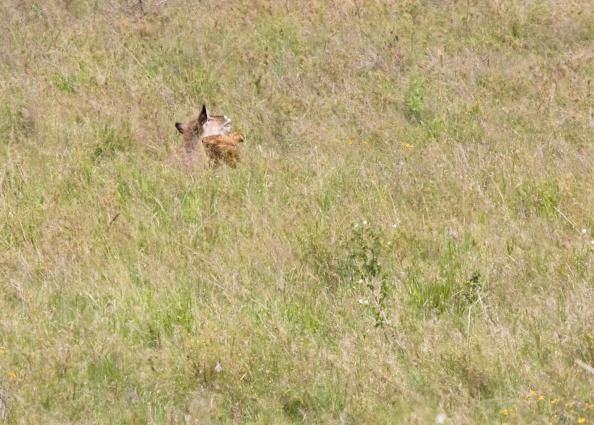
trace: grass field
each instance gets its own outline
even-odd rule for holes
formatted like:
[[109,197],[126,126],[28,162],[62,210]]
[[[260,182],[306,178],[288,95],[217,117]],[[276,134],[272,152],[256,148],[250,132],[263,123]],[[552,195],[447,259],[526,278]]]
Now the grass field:
[[[442,0],[183,1],[0,0],[0,423],[15,424],[433,424],[564,424],[594,424],[594,4],[589,0]],[[226,114],[247,137],[238,169],[189,170],[166,160],[182,141],[173,124],[194,117],[204,102],[214,114]]]

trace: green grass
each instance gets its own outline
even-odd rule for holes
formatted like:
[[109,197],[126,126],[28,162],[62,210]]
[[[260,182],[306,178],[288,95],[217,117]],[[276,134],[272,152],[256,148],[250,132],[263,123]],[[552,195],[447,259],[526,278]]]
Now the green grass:
[[[80,424],[333,423],[347,424],[430,423],[443,411],[449,424],[594,423],[594,375],[580,364],[594,366],[594,116],[593,66],[594,12],[591,2],[489,1],[249,2],[143,1],[143,11],[136,1],[2,1],[0,8],[0,276],[0,424]],[[232,118],[234,127],[248,134],[238,169],[190,170],[166,160],[181,141],[173,122],[189,120],[203,104]]]

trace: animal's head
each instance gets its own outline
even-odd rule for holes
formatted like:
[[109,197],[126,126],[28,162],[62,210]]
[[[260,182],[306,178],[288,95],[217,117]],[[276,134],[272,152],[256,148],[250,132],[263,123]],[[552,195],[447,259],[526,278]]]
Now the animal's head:
[[206,137],[212,135],[219,135],[228,133],[230,129],[230,119],[224,115],[210,116],[204,104],[201,112],[197,118],[187,123],[182,123],[176,122],[175,125],[177,129],[184,137],[185,141],[189,141],[196,137]]

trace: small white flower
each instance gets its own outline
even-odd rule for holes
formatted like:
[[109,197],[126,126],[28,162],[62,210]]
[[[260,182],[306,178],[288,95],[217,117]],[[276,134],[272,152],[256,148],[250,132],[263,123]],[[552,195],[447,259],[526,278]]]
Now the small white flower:
[[217,362],[214,369],[215,372],[218,373],[222,372],[222,367],[219,361],[217,361]]
[[582,228],[581,231],[582,234],[586,234],[587,233],[587,229],[586,228]]
[[368,305],[369,303],[370,302],[366,299],[361,298],[361,299],[358,300],[359,304],[364,305]]
[[396,228],[399,226],[395,223],[391,225],[392,228]]
[[362,223],[365,227],[367,224],[367,220],[363,220]]
[[363,282],[364,282],[362,278],[358,280],[358,284],[363,284]]
[[594,240],[593,241],[592,239],[591,244],[594,245]]
[[435,417],[435,423],[439,425],[444,424],[447,418],[446,414],[442,412]]

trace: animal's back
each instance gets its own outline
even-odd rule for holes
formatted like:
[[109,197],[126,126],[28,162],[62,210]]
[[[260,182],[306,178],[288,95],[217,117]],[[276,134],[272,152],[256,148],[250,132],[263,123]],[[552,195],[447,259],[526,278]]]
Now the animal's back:
[[243,135],[237,132],[233,132],[225,135],[219,135],[209,136],[202,139],[202,142],[210,162],[215,166],[216,166],[223,162],[233,167],[240,161],[240,156],[239,143],[243,143],[244,139]]

